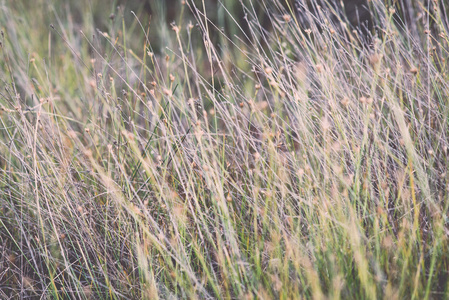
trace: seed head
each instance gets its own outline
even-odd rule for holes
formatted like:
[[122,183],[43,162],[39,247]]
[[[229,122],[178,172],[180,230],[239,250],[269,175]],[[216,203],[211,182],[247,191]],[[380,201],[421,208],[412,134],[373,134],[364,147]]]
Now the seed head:
[[173,24],[172,25],[172,30],[175,31],[176,35],[177,33],[178,35],[180,30],[179,27]]
[[165,88],[164,87],[163,92],[166,96],[171,96],[171,91],[169,89]]
[[287,14],[283,15],[283,17],[284,21],[288,23],[289,22],[291,21],[291,16]]
[[229,192],[226,198],[226,199],[228,202],[232,202],[232,198],[230,194]]
[[415,75],[418,73],[418,68],[414,66],[413,65],[410,69],[410,72]]
[[344,107],[347,107],[349,104],[349,99],[348,97],[344,97],[340,102]]
[[377,53],[375,53],[369,56],[369,61],[372,67],[375,67],[380,61],[382,57],[382,56]]

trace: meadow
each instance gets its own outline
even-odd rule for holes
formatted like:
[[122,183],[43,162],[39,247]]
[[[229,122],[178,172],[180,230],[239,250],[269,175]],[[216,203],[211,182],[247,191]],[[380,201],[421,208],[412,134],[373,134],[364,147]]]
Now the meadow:
[[369,0],[370,29],[337,9],[334,2],[263,0],[100,1],[0,0],[0,299],[449,299],[448,139],[449,131],[449,54],[448,1],[401,1],[409,5],[393,5],[393,1]]

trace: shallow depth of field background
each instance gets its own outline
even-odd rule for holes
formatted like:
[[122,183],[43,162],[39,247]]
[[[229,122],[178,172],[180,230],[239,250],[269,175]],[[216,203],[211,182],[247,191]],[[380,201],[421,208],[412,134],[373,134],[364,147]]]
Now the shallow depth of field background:
[[379,1],[236,0],[136,1],[0,1],[0,299],[427,299],[449,299],[448,147],[449,143],[448,2],[424,0]]

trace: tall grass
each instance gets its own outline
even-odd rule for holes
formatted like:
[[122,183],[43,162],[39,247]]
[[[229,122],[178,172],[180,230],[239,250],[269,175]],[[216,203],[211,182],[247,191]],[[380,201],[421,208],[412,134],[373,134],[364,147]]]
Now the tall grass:
[[[376,25],[371,37],[346,22],[345,17],[326,6],[313,8],[301,0],[293,6],[276,1],[223,1],[212,17],[208,1],[181,1],[173,24],[158,14],[151,20],[141,11],[86,0],[68,5],[41,0],[33,10],[26,1],[1,2],[0,183],[0,295],[1,299],[36,297],[55,299],[157,299],[190,298],[282,299],[304,298],[323,299],[423,299],[448,298],[448,132],[449,100],[447,2],[418,6],[414,33],[400,26],[394,7],[377,0],[368,2]],[[243,11],[244,20],[236,19],[236,12]]]

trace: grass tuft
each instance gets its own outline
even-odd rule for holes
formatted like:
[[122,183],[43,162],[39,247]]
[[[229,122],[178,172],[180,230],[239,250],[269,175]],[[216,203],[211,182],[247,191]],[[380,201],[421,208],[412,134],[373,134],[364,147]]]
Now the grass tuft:
[[35,297],[58,299],[162,299],[183,298],[288,299],[301,298],[324,299],[424,299],[449,298],[448,158],[449,95],[447,2],[419,1],[408,7],[386,5],[384,1],[372,0],[362,9],[371,16],[365,25],[333,2],[287,1],[179,1],[171,8],[164,0],[145,5],[131,2],[126,6],[107,5],[96,0],[67,3],[38,0],[32,10],[26,1],[0,2],[0,285],[0,299]]

